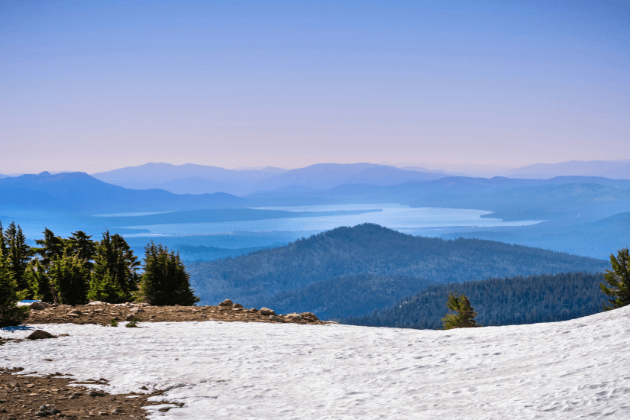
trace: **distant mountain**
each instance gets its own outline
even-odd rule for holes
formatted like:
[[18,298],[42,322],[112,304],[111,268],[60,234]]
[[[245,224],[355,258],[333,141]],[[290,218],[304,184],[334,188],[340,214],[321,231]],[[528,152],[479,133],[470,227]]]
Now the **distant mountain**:
[[[274,249],[255,252],[243,257],[193,264],[189,266],[192,284],[204,303],[214,303],[229,298],[248,306],[259,306],[278,298],[281,294],[294,291],[334,278],[361,275],[416,277],[434,283],[457,282],[486,278],[563,272],[571,270],[600,271],[608,265],[605,261],[496,242],[464,239],[450,241],[406,235],[371,223],[348,228],[338,228]],[[293,301],[282,298],[284,307],[295,309],[294,302],[299,301],[305,293],[298,293]],[[353,287],[347,286],[347,299],[352,299]]]
[[587,316],[601,311],[606,299],[598,285],[604,281],[602,273],[569,272],[560,274],[497,279],[431,286],[413,296],[406,297],[385,310],[359,317],[344,319],[343,323],[366,326],[429,329],[442,329],[441,318],[447,313],[446,304],[449,293],[466,294],[478,315],[476,319],[482,326],[493,326],[562,321]]
[[420,172],[413,170],[405,170],[394,167],[367,163],[345,164],[327,164],[317,164],[298,169],[291,170],[256,184],[256,188],[260,190],[274,190],[288,186],[299,186],[320,189],[332,188],[339,185],[347,184],[393,185],[408,181],[422,181],[442,178],[446,175],[429,172]]
[[137,189],[145,189],[158,188],[177,193],[191,193],[198,194],[216,192],[222,192],[238,194],[254,191],[252,185],[284,172],[281,168],[266,167],[259,169],[244,169],[234,170],[217,167],[192,164],[174,165],[166,163],[148,163],[140,166],[123,168],[105,172],[96,173],[91,175],[98,179],[116,185]]
[[162,190],[153,190],[139,191],[108,184],[81,172],[52,175],[46,171],[38,175],[25,175],[0,179],[0,208],[20,209],[32,209],[56,211],[62,210],[71,213],[105,213],[143,211],[147,212],[187,210],[193,208],[222,208],[243,207],[247,200],[227,194],[221,193],[198,195],[178,195]]
[[601,176],[614,179],[630,179],[630,164],[624,166],[616,168],[612,170],[602,173]]
[[571,161],[553,164],[537,164],[525,166],[506,171],[503,174],[510,177],[517,178],[550,178],[560,176],[599,176],[617,179],[630,179],[630,160],[620,160],[618,161]]

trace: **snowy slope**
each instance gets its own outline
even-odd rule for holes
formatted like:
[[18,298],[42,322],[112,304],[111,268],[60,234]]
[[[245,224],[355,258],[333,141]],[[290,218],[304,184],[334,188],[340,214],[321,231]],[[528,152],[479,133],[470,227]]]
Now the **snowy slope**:
[[[443,331],[426,331],[333,325],[317,326],[285,324],[199,322],[189,323],[146,323],[140,329],[110,328],[91,325],[53,325],[37,326],[54,334],[69,333],[70,337],[35,342],[9,343],[0,348],[0,367],[22,366],[28,371],[72,373],[77,379],[106,378],[112,382],[106,389],[112,392],[138,391],[143,384],[150,388],[177,387],[167,392],[167,398],[186,404],[165,413],[154,411],[151,418],[204,419],[527,419],[630,418],[630,307],[579,319],[556,323]],[[18,338],[27,335],[28,331],[3,331],[0,335]]]

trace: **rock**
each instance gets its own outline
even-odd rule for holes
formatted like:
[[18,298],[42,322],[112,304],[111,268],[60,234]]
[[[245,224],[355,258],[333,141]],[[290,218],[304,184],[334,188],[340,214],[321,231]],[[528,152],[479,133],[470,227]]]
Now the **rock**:
[[39,410],[39,411],[35,413],[35,416],[42,417],[43,417],[56,414],[61,412],[55,408],[54,406],[50,405],[42,405]]
[[238,309],[243,308],[244,308],[243,305],[239,304],[234,304],[233,307],[235,309],[240,308]]
[[57,337],[43,330],[36,330],[27,337],[27,339],[33,340],[42,339],[55,338]]
[[48,304],[41,302],[35,302],[30,305],[30,309],[35,310],[42,310],[49,306]]
[[105,392],[98,390],[91,390],[88,392],[88,396],[93,397],[102,397],[106,395]]
[[280,317],[276,315],[270,315],[269,318],[271,321],[276,322],[286,322],[285,319]]
[[97,301],[93,301],[87,304],[90,305],[103,305],[104,303],[105,302]]
[[257,313],[258,311],[258,309],[256,308],[253,308],[249,309],[249,312],[253,313]]
[[291,320],[301,320],[303,319],[302,316],[297,313],[292,313],[285,316],[285,317],[290,319]]
[[314,314],[309,312],[305,312],[300,314],[301,317],[308,321],[314,322],[319,321],[319,318]]
[[260,314],[264,316],[272,315],[276,315],[275,311],[274,311],[271,309],[264,307],[259,310]]
[[227,299],[225,300],[218,305],[219,306],[233,306],[233,302],[229,299]]

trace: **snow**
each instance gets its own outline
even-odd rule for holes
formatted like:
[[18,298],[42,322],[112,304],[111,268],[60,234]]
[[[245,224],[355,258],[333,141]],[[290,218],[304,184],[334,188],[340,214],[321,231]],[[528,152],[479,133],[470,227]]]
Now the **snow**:
[[139,391],[140,387],[170,389],[165,395],[152,398],[185,403],[183,407],[164,412],[151,409],[151,418],[200,419],[515,419],[630,418],[630,306],[620,309],[566,322],[529,325],[436,331],[360,327],[341,325],[315,325],[203,322],[175,323],[140,323],[141,328],[115,328],[90,325],[40,325],[0,332],[3,337],[19,338],[28,335],[35,327],[55,334],[68,333],[70,337],[6,344],[0,348],[0,367],[19,367],[42,374],[60,372],[73,374],[77,380],[108,378],[111,385],[99,387],[113,393]]

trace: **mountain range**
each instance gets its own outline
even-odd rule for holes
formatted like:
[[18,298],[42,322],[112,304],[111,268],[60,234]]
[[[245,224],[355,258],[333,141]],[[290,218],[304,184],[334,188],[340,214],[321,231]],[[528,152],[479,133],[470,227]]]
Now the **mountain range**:
[[37,175],[25,175],[0,179],[0,209],[7,209],[14,212],[19,209],[37,210],[52,212],[64,211],[73,214],[86,214],[143,211],[168,211],[185,210],[193,208],[221,208],[242,207],[246,200],[239,197],[223,193],[195,195],[179,195],[158,189],[141,191],[128,189],[103,182],[81,172],[71,173],[63,173],[52,175],[46,171]]
[[188,193],[195,194],[218,192],[242,195],[260,190],[275,190],[286,187],[303,187],[313,189],[325,189],[344,184],[362,183],[376,185],[392,185],[408,181],[421,181],[440,178],[446,176],[442,173],[422,172],[415,170],[400,169],[396,167],[365,163],[349,164],[317,164],[298,169],[286,170],[271,167],[255,170],[233,170],[216,167],[189,164],[183,165],[174,165],[163,163],[149,163],[136,167],[130,167],[93,174],[95,178],[112,184],[135,189],[143,189],[158,188],[180,194]]
[[630,179],[630,160],[620,160],[616,161],[571,161],[552,164],[544,164],[540,163],[516,168],[502,173],[502,175],[515,178],[551,178],[561,176],[593,176],[604,177],[614,179]]

